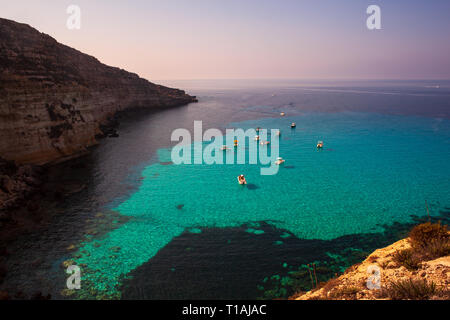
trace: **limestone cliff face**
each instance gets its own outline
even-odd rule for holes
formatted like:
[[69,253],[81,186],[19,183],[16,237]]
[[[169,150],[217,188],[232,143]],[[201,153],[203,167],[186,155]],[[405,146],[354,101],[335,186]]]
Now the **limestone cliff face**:
[[97,143],[95,136],[101,134],[100,125],[105,124],[111,116],[117,112],[130,108],[157,108],[181,105],[196,101],[194,97],[188,95],[183,91],[154,84],[129,72],[102,64],[95,58],[59,43],[48,35],[42,33],[27,25],[0,18],[0,157],[21,163],[44,164],[74,157],[85,152],[86,148]]

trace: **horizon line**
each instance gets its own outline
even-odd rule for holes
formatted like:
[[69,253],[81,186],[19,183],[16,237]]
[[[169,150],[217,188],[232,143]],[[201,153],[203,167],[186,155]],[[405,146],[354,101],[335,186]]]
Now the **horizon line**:
[[253,81],[276,80],[304,81],[450,81],[450,78],[394,78],[310,78],[274,77],[268,78],[262,77],[256,78],[252,77],[244,78],[235,78],[231,77],[229,78],[167,78],[153,79],[150,81],[204,81],[211,80],[215,81],[220,80],[246,80]]

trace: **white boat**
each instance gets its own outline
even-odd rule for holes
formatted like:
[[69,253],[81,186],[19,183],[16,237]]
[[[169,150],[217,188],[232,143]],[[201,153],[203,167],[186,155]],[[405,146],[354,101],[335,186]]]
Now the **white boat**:
[[285,162],[285,160],[280,157],[279,156],[275,162],[276,165],[279,165]]
[[246,180],[244,176],[245,175],[241,175],[237,177],[238,181],[239,184],[243,185],[247,184]]

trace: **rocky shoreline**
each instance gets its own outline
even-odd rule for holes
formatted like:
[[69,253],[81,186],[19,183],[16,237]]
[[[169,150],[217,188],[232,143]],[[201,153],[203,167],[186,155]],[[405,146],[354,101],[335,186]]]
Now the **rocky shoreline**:
[[[67,181],[57,181],[62,168],[69,169],[77,165],[73,163],[75,158],[79,158],[88,153],[90,149],[86,149],[85,153],[79,153],[72,157],[59,159],[53,162],[41,165],[29,164],[22,164],[0,157],[0,240],[5,243],[14,238],[19,234],[27,230],[34,229],[40,225],[41,221],[47,219],[46,211],[43,207],[47,203],[57,203],[64,200],[65,197],[83,190],[87,186],[79,183],[67,184]],[[118,118],[125,117],[136,111],[132,109],[118,113],[109,119],[107,123],[101,126],[101,133],[96,136],[96,140],[100,142],[102,139],[115,137],[119,136],[117,129],[120,123]]]
[[[100,138],[109,137],[113,138],[118,137],[117,128],[119,116],[137,109],[150,111],[185,105],[197,101],[196,97],[188,95],[182,90],[174,89],[151,83],[135,74],[103,64],[95,58],[59,43],[51,37],[27,25],[0,18],[0,137],[0,228],[3,239],[21,224],[22,219],[37,221],[42,218],[39,213],[39,198],[48,196],[46,185],[48,171],[53,165],[85,155],[89,152],[89,148],[98,144]],[[57,192],[49,198],[63,196]]]
[[26,216],[37,218],[33,214],[40,210],[38,203],[34,201],[33,196],[40,188],[44,182],[45,176],[45,168],[33,165],[17,165],[14,161],[10,161],[0,158],[0,228],[2,241],[9,237],[13,226],[19,225],[18,216],[18,212],[22,210],[29,212]]

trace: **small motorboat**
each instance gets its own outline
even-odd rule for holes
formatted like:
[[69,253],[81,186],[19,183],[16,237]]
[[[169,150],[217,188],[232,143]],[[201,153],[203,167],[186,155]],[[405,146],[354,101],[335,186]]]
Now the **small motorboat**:
[[237,147],[238,145],[238,140],[234,140],[234,146]]
[[279,156],[275,162],[276,165],[279,165],[285,162],[285,160],[280,157]]
[[292,123],[291,124],[291,128],[295,128],[296,127],[296,123],[294,122]]
[[258,135],[256,135],[255,138],[256,141],[259,141],[260,140],[260,136]]
[[323,148],[323,141],[318,141],[317,146],[318,149]]
[[280,115],[281,116],[285,116],[285,112],[281,112]]
[[243,185],[247,184],[244,174],[243,176],[242,174],[237,177],[238,181],[239,184]]
[[259,127],[257,127],[256,130],[256,132],[259,132],[261,128]]
[[281,135],[281,131],[278,130],[276,133],[276,136],[280,136]]
[[261,141],[260,144],[263,145],[267,145],[271,143],[268,141]]

